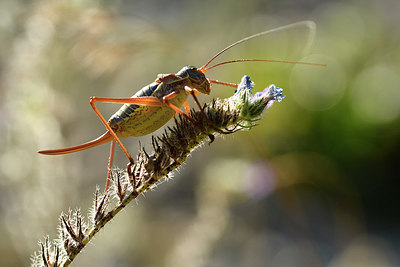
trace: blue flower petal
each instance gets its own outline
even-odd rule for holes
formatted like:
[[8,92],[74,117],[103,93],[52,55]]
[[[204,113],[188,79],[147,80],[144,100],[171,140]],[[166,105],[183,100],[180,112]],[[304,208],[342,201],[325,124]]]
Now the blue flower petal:
[[282,94],[283,90],[282,88],[277,87],[273,84],[268,87],[266,93],[265,93],[267,98],[270,100],[278,101],[279,103],[284,97],[285,99],[285,95]]
[[236,90],[235,93],[236,94],[244,90],[248,90],[250,92],[254,85],[255,84],[251,81],[249,76],[246,75],[242,77],[241,81]]

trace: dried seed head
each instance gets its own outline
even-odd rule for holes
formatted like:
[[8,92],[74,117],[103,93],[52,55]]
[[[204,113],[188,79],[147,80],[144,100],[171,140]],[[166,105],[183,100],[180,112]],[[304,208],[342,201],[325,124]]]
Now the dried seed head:
[[[193,150],[201,144],[210,140],[210,144],[214,139],[214,134],[219,135],[225,131],[225,133],[233,133],[240,129],[253,127],[265,111],[275,101],[280,102],[283,98],[282,89],[271,85],[262,92],[252,94],[253,83],[248,76],[244,76],[233,96],[223,100],[214,100],[203,108],[206,118],[202,112],[192,110],[190,114],[191,119],[195,124],[180,115],[175,120],[175,125],[167,128],[161,136],[152,137],[153,152],[147,153],[142,147],[138,154],[136,162],[130,168],[133,177],[129,180],[126,172],[114,170],[112,174],[114,184],[105,194],[101,194],[98,187],[96,189],[94,203],[89,222],[85,223],[84,219],[79,210],[73,213],[62,214],[60,218],[60,240],[54,242],[50,245],[47,237],[44,244],[40,242],[41,252],[33,256],[32,266],[68,266],[97,232],[132,200],[141,194],[157,185],[162,178],[170,176],[172,171],[179,167]],[[110,202],[110,198],[115,197],[118,201]],[[221,131],[215,132],[216,129]]]

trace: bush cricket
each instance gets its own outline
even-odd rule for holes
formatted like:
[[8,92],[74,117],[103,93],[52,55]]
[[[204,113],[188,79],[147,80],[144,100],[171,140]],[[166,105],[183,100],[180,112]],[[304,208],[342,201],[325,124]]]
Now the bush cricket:
[[[113,161],[115,142],[117,142],[129,160],[127,168],[130,179],[132,179],[131,167],[134,163],[133,158],[120,140],[121,137],[139,136],[143,136],[151,133],[163,126],[178,113],[199,127],[203,127],[187,116],[190,112],[190,107],[187,98],[191,95],[195,102],[204,115],[208,125],[216,131],[222,134],[228,134],[234,131],[228,129],[223,131],[215,128],[207,118],[196,96],[201,93],[205,94],[209,94],[211,90],[211,84],[219,84],[228,86],[237,87],[237,84],[219,81],[207,78],[204,73],[211,69],[225,64],[254,61],[263,62],[275,62],[312,65],[317,66],[324,66],[321,64],[293,61],[262,59],[239,59],[226,61],[210,66],[209,65],[221,54],[235,46],[252,39],[291,28],[301,26],[305,26],[312,29],[316,26],[312,21],[302,21],[295,23],[258,33],[242,39],[226,47],[213,56],[206,64],[199,68],[188,66],[183,67],[180,71],[175,74],[159,74],[156,81],[144,87],[130,98],[116,98],[90,97],[90,104],[95,112],[107,129],[107,132],[96,139],[83,144],[71,147],[59,149],[38,151],[38,153],[49,155],[55,155],[76,152],[106,143],[111,142],[107,177],[105,191],[109,189],[111,174],[111,169]],[[96,106],[96,102],[109,103],[117,103],[124,104],[107,122]],[[185,109],[186,113],[181,110],[182,105]]]

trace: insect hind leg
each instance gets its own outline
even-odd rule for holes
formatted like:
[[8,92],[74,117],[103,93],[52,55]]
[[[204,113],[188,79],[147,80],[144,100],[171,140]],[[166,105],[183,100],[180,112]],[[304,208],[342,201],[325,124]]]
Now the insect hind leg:
[[95,104],[97,102],[112,102],[113,99],[111,98],[105,98],[91,97],[90,100],[90,104],[95,112],[98,116],[107,129],[117,142],[121,148],[128,158],[131,163],[135,163],[133,159],[114,131],[107,122],[104,118],[103,116],[98,109]]
[[115,141],[117,141],[117,142],[121,148],[128,158],[129,162],[127,166],[128,176],[129,174],[129,179],[133,179],[132,175],[131,174],[131,167],[134,163],[133,159],[114,131],[112,129],[98,109],[95,104],[95,102],[108,102],[107,99],[100,99],[95,97],[91,97],[90,100],[90,104],[95,112],[98,116],[107,129],[114,138],[111,143],[110,153],[109,160],[107,176],[106,181],[106,186],[105,190],[106,194],[109,187],[111,176],[111,171],[114,153]]
[[109,161],[108,166],[107,177],[106,182],[105,193],[107,193],[110,183],[111,180],[112,168],[113,161],[115,148],[115,139],[111,141],[110,150]]
[[[157,106],[161,106],[162,102],[158,99],[154,97],[149,97],[127,98],[112,98],[94,97],[90,97],[90,104],[97,115],[118,144],[129,159],[129,163],[127,165],[127,170],[129,177],[129,179],[134,180],[131,168],[134,164],[134,160],[133,159],[125,147],[122,143],[119,138],[104,118],[98,109],[95,104],[96,102],[111,103],[119,103],[124,104],[124,103],[144,105]],[[109,183],[109,178],[107,178],[107,182],[106,187],[108,187]],[[110,159],[112,155],[113,157],[113,153],[110,153]]]

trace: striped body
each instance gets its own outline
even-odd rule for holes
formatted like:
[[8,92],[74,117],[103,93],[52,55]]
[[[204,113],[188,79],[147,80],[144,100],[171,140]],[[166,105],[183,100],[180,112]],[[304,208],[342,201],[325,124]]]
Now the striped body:
[[[176,112],[165,104],[162,106],[153,106],[130,104],[125,104],[109,119],[108,123],[115,133],[120,137],[141,136],[149,134],[160,128],[170,120],[174,116]],[[179,91],[178,96],[172,99],[171,103],[180,108],[187,99],[188,93],[183,89],[187,83],[187,78],[180,78],[176,77],[173,81],[157,81],[146,86],[136,93],[132,98],[138,98],[146,96],[151,96],[162,100],[162,97],[167,95],[172,92]]]

